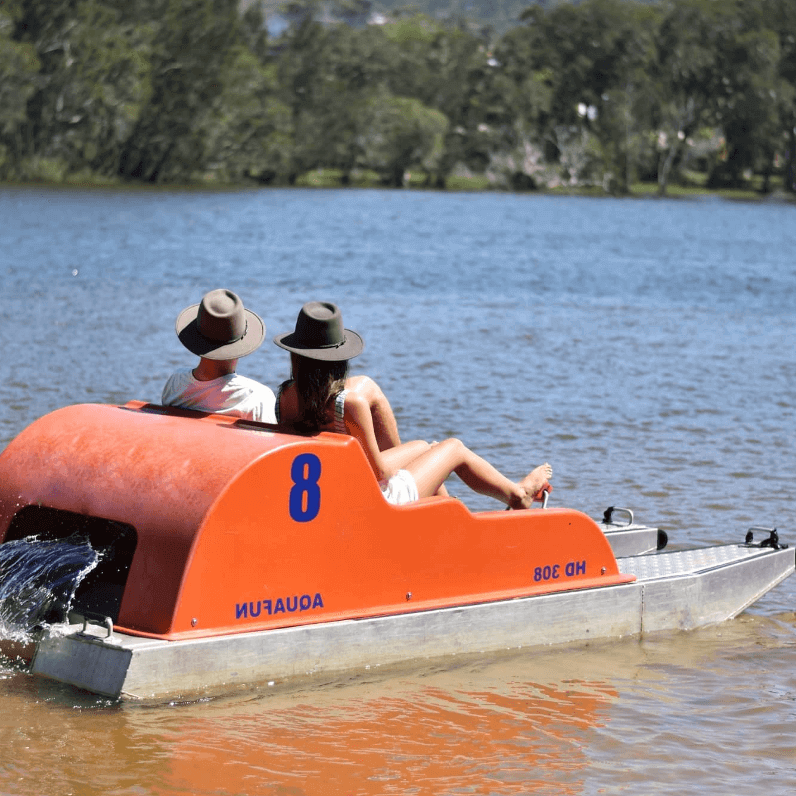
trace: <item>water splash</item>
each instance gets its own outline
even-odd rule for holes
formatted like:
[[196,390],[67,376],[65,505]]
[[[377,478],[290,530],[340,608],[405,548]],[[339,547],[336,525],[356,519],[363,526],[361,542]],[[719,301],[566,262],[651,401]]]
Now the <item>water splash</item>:
[[34,630],[65,621],[75,591],[85,576],[97,566],[100,556],[83,537],[75,536],[65,540],[47,541],[31,538],[0,544],[0,638],[24,642],[30,641]]

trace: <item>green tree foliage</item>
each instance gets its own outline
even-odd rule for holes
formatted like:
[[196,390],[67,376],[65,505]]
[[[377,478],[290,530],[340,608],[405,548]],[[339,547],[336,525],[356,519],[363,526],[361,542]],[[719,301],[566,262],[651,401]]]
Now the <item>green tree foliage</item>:
[[722,83],[722,70],[720,64],[720,32],[727,17],[724,6],[708,0],[675,0],[667,9],[656,35],[656,55],[652,65],[652,80],[653,105],[650,131],[658,152],[657,176],[660,194],[665,193],[672,171],[682,160],[687,143],[700,128],[708,123]]
[[207,142],[203,132],[214,105],[223,91],[226,67],[236,60],[230,50],[236,42],[238,11],[236,0],[134,0],[143,19],[158,20],[152,40],[150,61],[152,90],[150,100],[139,116],[134,130],[120,156],[119,174],[151,182],[175,182],[202,171],[207,162]]
[[367,124],[362,143],[364,163],[379,174],[384,185],[395,187],[403,187],[405,173],[412,168],[417,168],[428,174],[434,171],[442,149],[442,142],[449,122],[442,113],[426,106],[420,100],[381,94],[372,98],[367,109]]
[[775,34],[767,30],[759,31],[735,31],[723,52],[725,93],[718,97],[716,119],[723,130],[727,141],[727,157],[715,167],[710,177],[713,184],[725,184],[733,186],[742,184],[744,172],[748,171],[773,157],[773,141],[778,129],[775,83],[776,68],[779,54],[778,40]]
[[[524,26],[506,35],[525,62],[514,67],[514,73],[543,75],[550,96],[547,107],[537,100],[534,116],[544,138],[548,159],[563,161],[569,176],[601,183],[611,190],[626,192],[631,174],[631,135],[635,133],[634,99],[646,90],[646,68],[650,61],[656,10],[648,5],[630,0],[587,0],[580,5],[560,4],[547,11],[538,6],[531,7],[523,17]],[[587,136],[593,138],[596,145],[590,149],[582,143]]]
[[290,108],[294,141],[289,178],[291,182],[302,173],[317,168],[339,169],[346,184],[361,155],[360,137],[366,122],[366,108],[372,96],[384,81],[387,64],[384,39],[381,29],[375,26],[356,31],[343,23],[325,27],[315,17],[316,9],[306,9],[299,22],[282,36],[278,61],[279,77],[283,100]]
[[0,5],[0,177],[16,177],[17,173],[14,164],[25,146],[24,138],[28,129],[27,120],[27,103],[37,89],[40,64],[34,47],[29,43],[14,41],[12,36],[19,12],[18,4]]
[[796,192],[796,4],[789,0],[764,0],[763,7],[764,16],[769,26],[778,36],[780,48],[780,59],[778,69],[778,81],[777,98],[781,140],[785,148],[784,184],[787,190]]
[[222,93],[215,98],[202,116],[202,127],[199,132],[204,141],[206,173],[213,174],[218,181],[233,182],[248,178],[264,183],[270,183],[283,179],[291,167],[289,156],[292,146],[292,132],[289,107],[279,100],[276,70],[273,65],[262,64],[250,50],[240,44],[230,50],[223,69],[224,84]]
[[385,85],[393,95],[417,99],[427,107],[436,109],[448,120],[441,149],[431,165],[430,182],[439,187],[443,186],[447,176],[457,163],[482,171],[489,161],[490,151],[500,144],[500,134],[508,116],[503,97],[495,96],[488,39],[464,25],[444,25],[422,15],[416,14],[384,26],[384,34],[391,46],[389,50],[390,65]]
[[36,177],[41,166],[48,170],[64,171],[85,169],[98,174],[113,173],[120,146],[128,136],[149,94],[147,46],[148,31],[111,6],[75,0],[23,0],[18,5],[15,36],[18,46],[35,55],[39,68],[35,80],[26,87],[26,124],[13,149],[18,177]]
[[[159,183],[198,181],[292,183],[312,170],[331,169],[347,185],[356,173],[375,172],[384,184],[401,186],[408,171],[441,188],[456,168],[484,173],[498,185],[524,189],[545,185],[593,185],[612,192],[625,193],[637,177],[657,181],[661,193],[695,167],[708,172],[714,185],[744,185],[752,172],[764,176],[766,190],[780,179],[788,191],[796,189],[796,11],[794,0],[591,0],[531,3],[516,23],[498,35],[463,18],[464,2],[446,6],[458,16],[441,19],[442,5],[426,6],[435,18],[410,10],[372,25],[373,0],[291,0],[280,10],[286,29],[272,35],[265,24],[279,0],[0,0],[0,179],[121,179]],[[498,5],[504,17],[512,3]]]

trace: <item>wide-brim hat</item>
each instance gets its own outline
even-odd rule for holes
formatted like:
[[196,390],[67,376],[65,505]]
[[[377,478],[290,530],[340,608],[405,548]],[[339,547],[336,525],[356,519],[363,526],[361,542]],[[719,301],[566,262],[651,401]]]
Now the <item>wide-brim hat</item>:
[[279,347],[307,358],[325,361],[342,361],[352,359],[364,350],[364,342],[357,332],[343,328],[341,312],[335,304],[328,302],[308,302],[300,309],[294,331],[276,336],[273,341]]
[[177,334],[182,344],[191,352],[206,359],[217,360],[236,359],[250,354],[261,345],[265,337],[265,325],[257,314],[245,308],[239,296],[230,290],[218,289],[206,293],[200,303],[186,308],[179,314],[175,326]]

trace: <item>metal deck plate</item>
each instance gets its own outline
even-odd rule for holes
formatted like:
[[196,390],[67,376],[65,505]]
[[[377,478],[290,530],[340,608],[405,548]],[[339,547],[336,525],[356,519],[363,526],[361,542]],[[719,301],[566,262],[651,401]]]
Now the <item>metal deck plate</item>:
[[617,559],[620,573],[635,575],[638,580],[649,580],[694,574],[770,553],[772,549],[740,545],[728,545],[716,547],[692,549]]

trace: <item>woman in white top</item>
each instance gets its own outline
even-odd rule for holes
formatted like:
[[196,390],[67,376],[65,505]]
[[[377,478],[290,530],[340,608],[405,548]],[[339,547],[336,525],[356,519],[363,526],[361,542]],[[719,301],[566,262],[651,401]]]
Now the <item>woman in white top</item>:
[[548,463],[535,468],[519,482],[512,481],[458,440],[453,438],[431,444],[418,440],[386,448],[379,441],[368,391],[373,382],[365,376],[347,380],[348,361],[364,350],[364,342],[356,332],[344,328],[339,308],[332,303],[310,302],[302,307],[293,332],[278,335],[273,342],[291,353],[292,379],[284,383],[278,391],[276,413],[278,422],[312,433],[322,430],[348,434],[358,439],[388,501],[397,505],[439,493],[447,477],[454,471],[473,491],[493,497],[514,509],[530,508],[533,501],[542,499],[542,492],[551,490],[552,469]]

